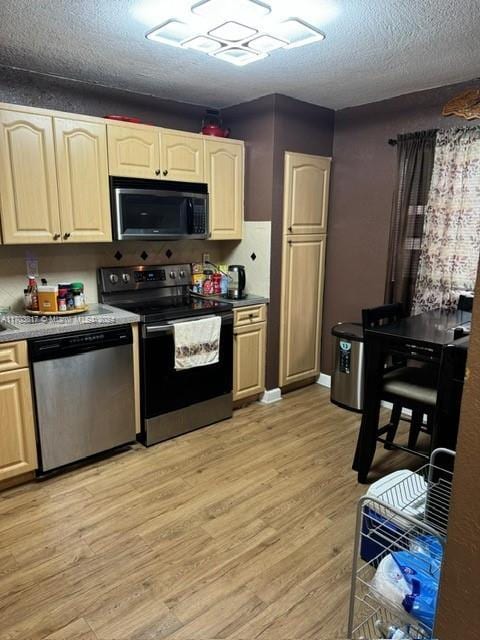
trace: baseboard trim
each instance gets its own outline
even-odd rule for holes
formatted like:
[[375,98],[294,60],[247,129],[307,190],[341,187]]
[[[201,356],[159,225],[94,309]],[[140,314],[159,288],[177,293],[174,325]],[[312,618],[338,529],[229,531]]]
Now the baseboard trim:
[[331,388],[331,376],[327,374],[321,372],[316,382],[318,384],[327,388]]
[[[391,411],[393,408],[393,404],[389,402],[383,401],[381,403],[382,408],[384,408]],[[402,415],[407,416],[405,417],[411,418],[412,414],[411,410],[406,408],[402,408]]]
[[281,392],[281,388],[273,388],[275,389],[266,390],[260,398],[259,402],[266,404],[270,404],[275,403],[282,400]]

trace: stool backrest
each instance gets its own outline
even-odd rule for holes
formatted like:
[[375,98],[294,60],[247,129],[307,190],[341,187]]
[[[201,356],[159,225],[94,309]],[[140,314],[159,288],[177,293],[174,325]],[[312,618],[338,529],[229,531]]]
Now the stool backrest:
[[473,308],[473,296],[468,296],[461,294],[459,297],[458,306],[458,310],[461,311],[465,311],[472,312]]
[[362,309],[362,319],[363,329],[374,328],[390,324],[399,320],[405,316],[404,308],[401,303],[397,303],[393,304],[389,304],[369,309]]

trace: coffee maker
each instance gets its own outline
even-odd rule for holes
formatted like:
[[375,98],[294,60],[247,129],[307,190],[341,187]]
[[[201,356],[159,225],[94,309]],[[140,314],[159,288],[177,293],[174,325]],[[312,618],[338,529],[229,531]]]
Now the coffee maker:
[[246,278],[245,267],[242,265],[229,265],[228,270],[228,282],[227,297],[231,299],[238,300],[245,298],[246,294],[244,293],[246,284]]

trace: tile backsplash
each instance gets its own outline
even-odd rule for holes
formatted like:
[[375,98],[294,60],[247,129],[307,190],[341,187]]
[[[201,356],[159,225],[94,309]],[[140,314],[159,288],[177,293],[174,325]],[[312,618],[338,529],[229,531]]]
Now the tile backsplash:
[[[26,260],[31,257],[38,260],[40,276],[54,284],[67,281],[84,281],[87,300],[94,302],[98,301],[96,277],[98,267],[144,264],[162,264],[188,262],[200,262],[204,252],[209,252],[212,262],[245,264],[247,271],[247,290],[256,294],[268,296],[269,290],[270,255],[270,223],[245,222],[244,240],[237,242],[185,240],[176,242],[122,242],[107,244],[88,244],[20,246],[0,246],[0,309],[22,310],[23,304],[23,291],[26,285]],[[252,261],[252,253],[256,257]]]

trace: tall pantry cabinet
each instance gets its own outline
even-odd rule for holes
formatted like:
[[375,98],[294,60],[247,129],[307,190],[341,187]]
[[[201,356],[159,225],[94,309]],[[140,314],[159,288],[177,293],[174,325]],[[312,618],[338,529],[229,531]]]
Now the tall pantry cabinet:
[[285,152],[284,194],[284,218],[282,254],[282,285],[280,351],[280,365],[279,378],[281,387],[318,376],[320,372],[320,356],[327,222],[330,173],[331,158],[296,153]]

